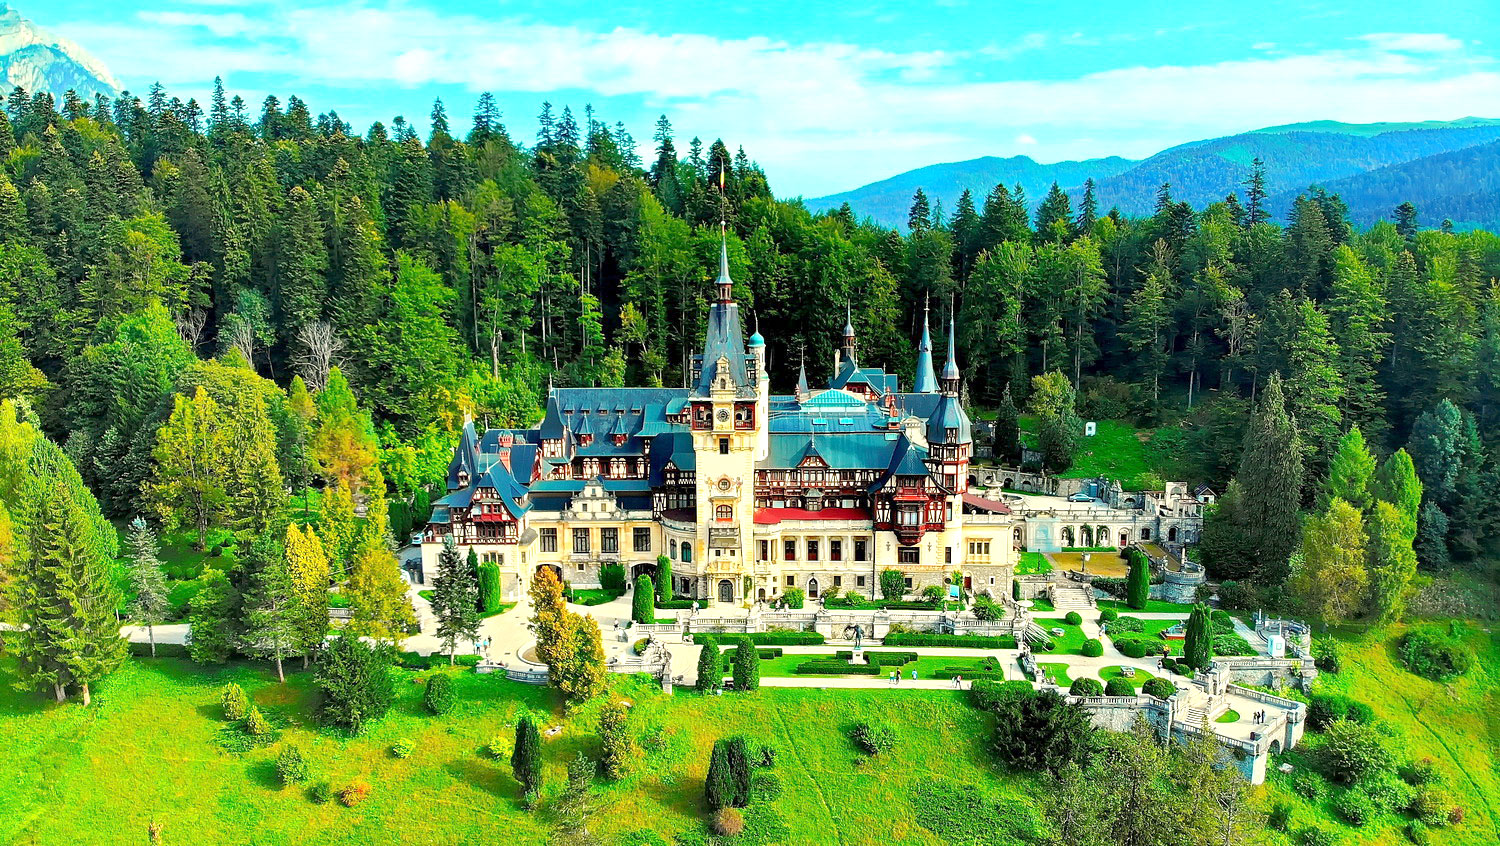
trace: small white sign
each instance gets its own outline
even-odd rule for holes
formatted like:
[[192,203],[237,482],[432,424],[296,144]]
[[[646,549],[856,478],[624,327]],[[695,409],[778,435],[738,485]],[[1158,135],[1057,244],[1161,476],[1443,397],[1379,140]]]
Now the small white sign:
[[1085,437],[1092,437],[1096,435],[1097,429],[1097,423],[1093,421],[1090,421],[1085,423]]

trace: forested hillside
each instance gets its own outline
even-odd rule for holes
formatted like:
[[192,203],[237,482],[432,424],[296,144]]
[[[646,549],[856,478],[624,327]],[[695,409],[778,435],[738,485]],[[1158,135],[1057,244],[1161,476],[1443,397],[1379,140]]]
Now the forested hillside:
[[[1358,426],[1378,456],[1407,444],[1429,489],[1426,550],[1468,560],[1482,555],[1493,539],[1494,437],[1500,426],[1500,237],[1416,228],[1416,209],[1395,210],[1400,222],[1356,231],[1339,196],[1318,190],[1295,199],[1289,225],[1272,222],[1261,170],[1231,198],[1198,209],[1159,188],[1152,214],[1136,218],[1103,210],[1089,191],[1076,211],[1062,190],[1049,192],[1035,216],[1003,185],[981,198],[966,192],[942,223],[918,191],[905,234],[775,199],[768,180],[743,149],[675,138],[666,117],[654,129],[654,159],[639,162],[627,127],[544,105],[538,139],[512,139],[488,97],[480,97],[468,136],[451,136],[441,102],[424,141],[401,118],[357,133],[332,111],[316,115],[302,99],[266,100],[256,111],[220,90],[206,113],[165,93],[62,103],[16,90],[0,120],[0,396],[22,399],[113,517],[152,513],[171,526],[270,525],[286,484],[314,478],[354,495],[412,501],[421,486],[438,481],[464,413],[501,425],[534,423],[547,385],[677,385],[702,332],[724,217],[737,296],[768,339],[774,388],[789,390],[804,352],[812,379],[826,377],[846,301],[851,303],[863,359],[909,375],[924,301],[956,314],[967,397],[976,406],[1013,405],[1051,416],[1182,423],[1184,475],[1221,485],[1243,469],[1242,444],[1252,402],[1276,376],[1299,444],[1296,483],[1270,492],[1296,504],[1313,503],[1346,430]],[[231,456],[216,478],[183,481],[208,431]]]

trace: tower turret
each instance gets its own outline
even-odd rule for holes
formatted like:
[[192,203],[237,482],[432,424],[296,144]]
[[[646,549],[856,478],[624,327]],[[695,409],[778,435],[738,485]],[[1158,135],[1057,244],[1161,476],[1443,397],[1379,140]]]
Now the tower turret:
[[928,318],[928,306],[924,301],[924,312],[922,334],[918,349],[918,354],[913,389],[914,393],[937,393],[939,389],[936,374],[934,368]]

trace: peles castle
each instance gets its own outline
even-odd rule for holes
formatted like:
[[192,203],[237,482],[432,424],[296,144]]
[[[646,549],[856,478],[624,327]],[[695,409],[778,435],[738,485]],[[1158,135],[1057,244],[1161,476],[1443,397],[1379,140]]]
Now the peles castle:
[[423,536],[420,580],[432,579],[446,537],[498,566],[506,598],[523,595],[538,567],[549,567],[575,587],[598,587],[603,564],[621,563],[629,578],[655,572],[659,555],[671,561],[672,591],[712,605],[774,600],[793,587],[810,599],[853,591],[874,597],[883,569],[900,569],[910,593],[960,577],[967,589],[1008,596],[1017,552],[1029,539],[1017,497],[1009,502],[971,492],[972,425],[960,402],[952,322],[941,379],[936,375],[925,317],[913,391],[901,392],[895,375],[859,364],[853,323],[847,320],[833,378],[825,389],[809,388],[804,369],[794,395],[770,394],[765,341],[757,331],[746,340],[728,269],[727,254],[721,249],[720,270],[701,355],[693,356],[690,388],[566,388],[550,390],[542,423],[526,430],[464,428],[447,476],[448,495],[437,501]]

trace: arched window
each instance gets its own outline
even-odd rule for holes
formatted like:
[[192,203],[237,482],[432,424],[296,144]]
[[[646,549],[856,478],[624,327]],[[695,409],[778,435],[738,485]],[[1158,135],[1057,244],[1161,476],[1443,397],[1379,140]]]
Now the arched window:
[[733,520],[733,509],[731,505],[725,504],[718,504],[715,509],[715,517],[717,521],[727,522]]
[[673,539],[669,541],[670,557],[675,560],[677,558],[678,550],[678,545],[677,540]]
[[692,549],[691,544],[684,542],[681,546],[681,561],[689,564],[692,560]]

